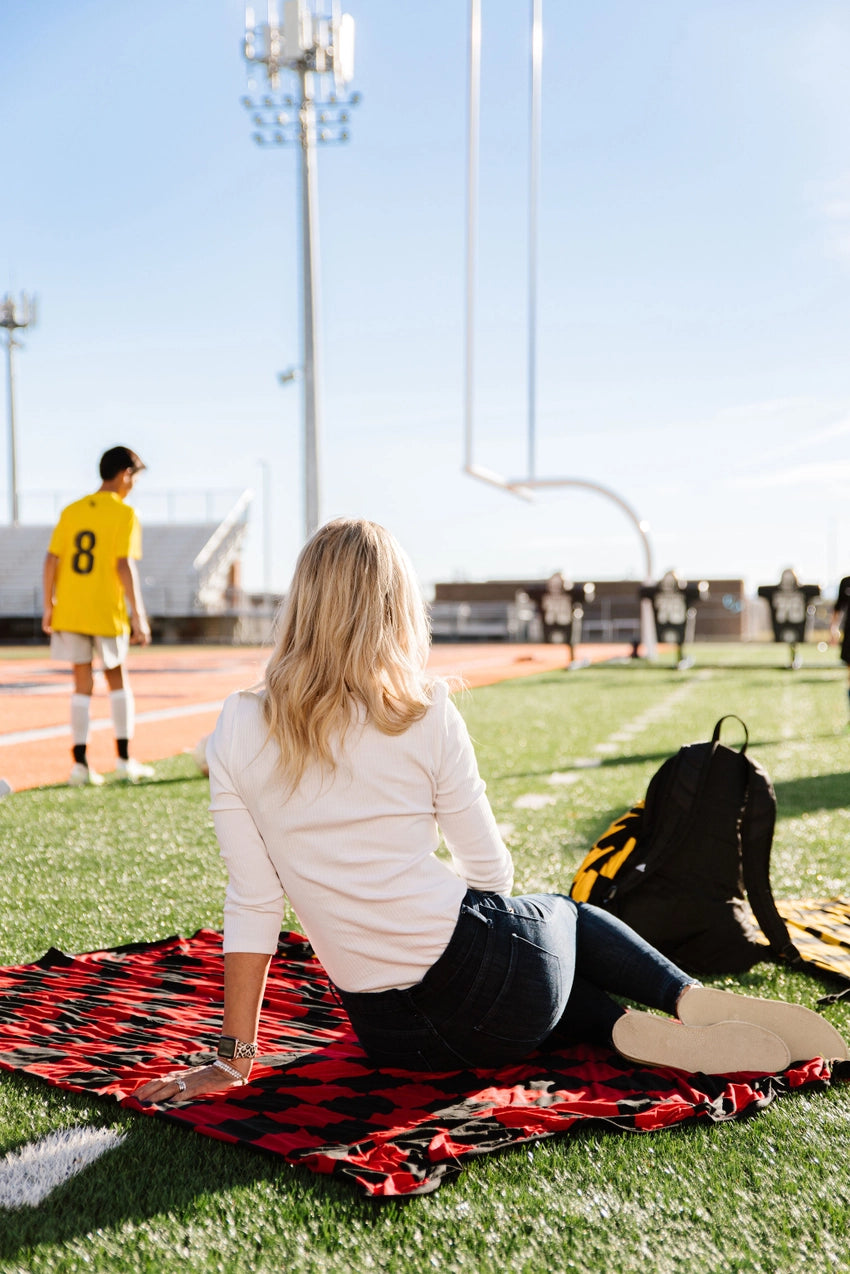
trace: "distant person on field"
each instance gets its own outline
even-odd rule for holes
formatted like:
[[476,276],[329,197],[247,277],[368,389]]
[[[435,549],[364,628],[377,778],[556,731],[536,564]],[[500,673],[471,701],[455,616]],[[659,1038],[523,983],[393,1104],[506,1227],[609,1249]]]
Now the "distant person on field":
[[[847,666],[850,673],[850,575],[841,580],[831,621],[831,641],[836,644],[841,638],[840,658]],[[850,695],[850,687],[847,694]]]
[[136,453],[122,445],[106,450],[100,461],[100,489],[64,508],[51,538],[43,569],[43,630],[51,636],[51,656],[56,660],[73,664],[74,689],[71,700],[71,723],[74,763],[69,776],[69,786],[101,785],[104,779],[88,765],[86,756],[93,685],[93,658],[96,651],[101,661],[110,693],[110,709],[117,742],[117,775],[132,782],[153,776],[153,769],[129,757],[129,745],[134,733],[134,699],[125,668],[129,644],[149,645],[151,636],[135,564],[141,557],[141,528],[137,513],[125,501],[144,465]]

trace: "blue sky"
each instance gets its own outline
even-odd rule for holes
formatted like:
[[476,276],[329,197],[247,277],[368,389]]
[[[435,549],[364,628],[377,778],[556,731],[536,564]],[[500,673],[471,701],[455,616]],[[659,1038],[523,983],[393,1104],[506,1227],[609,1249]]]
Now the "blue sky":
[[[825,0],[606,0],[580,5],[544,0],[542,173],[539,222],[538,473],[585,479],[614,489],[648,522],[657,573],[744,577],[753,589],[792,565],[802,578],[831,586],[850,566],[850,8]],[[94,484],[97,455],[119,440],[139,450],[149,466],[135,500],[146,522],[163,517],[162,491],[259,489],[264,459],[271,479],[272,584],[285,586],[301,541],[300,386],[279,386],[276,373],[300,360],[296,152],[254,147],[244,108],[243,6],[235,0],[146,0],[146,4],[8,0],[0,20],[4,194],[0,211],[0,291],[37,293],[41,314],[16,362],[22,520],[51,521],[57,490],[70,498]],[[612,503],[569,488],[527,504],[462,474],[467,0],[432,0],[427,6],[348,0],[356,25],[356,108],[350,144],[319,152],[323,417],[321,513],[371,516],[392,528],[409,550],[427,588],[438,579],[566,573],[582,580],[642,575],[643,557],[636,533]],[[483,0],[484,29],[475,461],[512,477],[525,471],[529,3]],[[258,497],[245,560],[248,585],[263,581],[261,503]],[[8,484],[5,440],[0,458],[1,516]]]

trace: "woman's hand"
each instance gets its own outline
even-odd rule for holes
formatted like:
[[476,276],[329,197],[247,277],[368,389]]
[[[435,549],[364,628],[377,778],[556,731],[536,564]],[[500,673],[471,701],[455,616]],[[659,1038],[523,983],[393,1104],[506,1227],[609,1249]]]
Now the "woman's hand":
[[[225,1008],[222,1024],[223,1033],[240,1041],[255,1041],[266,978],[271,955],[264,953],[227,952],[224,957],[224,992]],[[131,1095],[142,1103],[189,1102],[205,1096],[220,1094],[247,1081],[252,1069],[252,1059],[243,1057],[220,1058],[218,1064],[174,1070],[143,1084]]]
[[[186,1102],[204,1096],[211,1095],[241,1086],[240,1081],[234,1078],[223,1070],[211,1064],[172,1072],[147,1082],[131,1095],[141,1102],[156,1104],[175,1101]],[[228,1063],[232,1068],[240,1070],[245,1081],[252,1067],[241,1058],[238,1063]]]

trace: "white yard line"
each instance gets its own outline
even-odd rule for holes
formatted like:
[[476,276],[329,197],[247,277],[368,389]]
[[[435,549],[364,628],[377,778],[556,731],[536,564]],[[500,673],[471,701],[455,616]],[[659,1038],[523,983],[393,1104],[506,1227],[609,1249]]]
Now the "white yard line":
[[566,786],[574,783],[579,779],[579,774],[575,771],[559,772],[557,771],[550,774],[547,781],[552,785],[559,786]]
[[50,1133],[43,1138],[6,1155],[0,1162],[0,1208],[11,1209],[37,1206],[53,1191],[109,1151],[121,1145],[126,1135],[107,1129],[73,1127]]
[[[567,786],[576,781],[580,771],[602,767],[604,756],[618,754],[623,744],[631,742],[633,738],[670,714],[680,701],[690,693],[697,681],[702,680],[711,675],[711,670],[704,670],[677,686],[664,698],[657,701],[630,722],[621,725],[605,739],[594,745],[594,755],[574,758],[568,764],[569,768],[550,773],[545,781],[551,786]],[[555,797],[537,793],[527,793],[518,797],[513,804],[514,809],[540,809],[555,802]]]
[[513,807],[517,809],[539,809],[555,803],[556,797],[539,793],[527,793],[517,798],[513,803]]
[[696,682],[710,675],[710,670],[705,670],[675,688],[663,699],[658,701],[631,721],[621,725],[606,739],[599,742],[594,746],[594,756],[578,757],[569,762],[571,769],[552,772],[546,781],[553,786],[565,786],[578,777],[577,771],[601,767],[603,756],[619,753],[622,744],[631,742],[633,738],[667,716],[693,688]]

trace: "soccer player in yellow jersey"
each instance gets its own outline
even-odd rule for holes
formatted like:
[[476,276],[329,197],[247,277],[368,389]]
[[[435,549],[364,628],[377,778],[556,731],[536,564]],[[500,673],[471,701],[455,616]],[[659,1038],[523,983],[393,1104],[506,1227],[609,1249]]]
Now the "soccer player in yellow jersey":
[[151,637],[135,564],[141,557],[141,530],[137,513],[124,502],[144,464],[136,453],[122,445],[106,450],[100,461],[101,488],[64,508],[53,532],[43,570],[44,611],[41,628],[51,636],[51,655],[55,660],[72,663],[74,686],[71,702],[71,725],[74,763],[69,778],[70,786],[101,785],[104,779],[88,765],[86,755],[93,684],[93,656],[98,653],[110,693],[110,708],[118,748],[117,775],[131,782],[152,776],[154,771],[129,756],[129,743],[134,733],[134,701],[125,666],[129,644],[147,645]]

